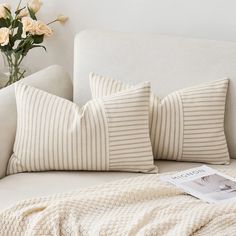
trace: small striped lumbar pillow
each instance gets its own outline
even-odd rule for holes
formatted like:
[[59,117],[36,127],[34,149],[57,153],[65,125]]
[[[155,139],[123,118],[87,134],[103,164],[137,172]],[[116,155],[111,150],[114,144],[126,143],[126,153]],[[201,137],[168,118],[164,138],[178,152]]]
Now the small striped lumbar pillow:
[[[220,80],[206,83],[193,87],[174,92],[162,99],[151,93],[150,106],[150,135],[155,159],[163,159],[180,161],[203,162],[213,164],[226,164],[230,161],[224,130],[224,125],[225,103],[229,79]],[[90,74],[90,85],[93,98],[100,98],[133,87],[120,81],[107,77],[100,76],[93,73]]]
[[150,83],[144,83],[133,88],[102,99],[95,99],[88,102],[85,106],[81,108],[76,104],[62,98],[47,93],[38,89],[25,85],[19,82],[15,87],[17,107],[17,131],[13,154],[9,161],[7,173],[10,174],[29,171],[66,170],[116,171],[149,172],[157,173],[157,169],[154,164],[148,124],[150,96]]

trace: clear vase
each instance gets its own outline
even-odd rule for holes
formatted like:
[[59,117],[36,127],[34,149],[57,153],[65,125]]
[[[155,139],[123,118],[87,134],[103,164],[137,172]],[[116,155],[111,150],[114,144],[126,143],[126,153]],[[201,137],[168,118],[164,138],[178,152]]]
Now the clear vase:
[[24,58],[21,54],[10,51],[8,52],[2,52],[3,64],[2,68],[0,70],[0,88],[3,87],[5,87],[14,83],[25,77],[26,73],[26,70],[22,63],[22,62]]

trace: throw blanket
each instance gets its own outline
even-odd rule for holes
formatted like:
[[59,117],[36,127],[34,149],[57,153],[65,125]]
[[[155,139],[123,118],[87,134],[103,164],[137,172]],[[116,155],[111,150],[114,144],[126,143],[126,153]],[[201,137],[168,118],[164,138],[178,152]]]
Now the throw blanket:
[[12,236],[22,235],[26,236],[41,235],[62,235],[69,236],[80,235],[84,236],[109,235],[134,235],[161,236],[166,235],[170,236],[201,235],[227,236],[236,234],[236,203],[212,204],[207,204],[180,191],[176,188],[159,180],[159,175],[146,175],[144,176],[121,180],[90,188],[78,191],[46,197],[37,198],[23,201],[11,208],[6,210],[0,214],[0,235],[3,236],[7,235]]

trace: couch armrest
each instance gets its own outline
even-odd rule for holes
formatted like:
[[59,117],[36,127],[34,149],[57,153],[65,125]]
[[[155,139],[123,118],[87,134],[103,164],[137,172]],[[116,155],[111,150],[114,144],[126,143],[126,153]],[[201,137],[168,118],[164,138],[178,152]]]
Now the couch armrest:
[[[16,103],[15,98],[14,85],[10,86],[0,90],[0,178],[3,178],[5,175],[8,162],[13,150],[14,141],[15,139],[17,114],[16,113]],[[48,92],[67,99],[72,101],[73,93],[72,82],[69,77],[67,73],[59,66],[55,65],[56,66],[51,66],[32,75],[31,75],[23,80],[25,83],[46,91]]]

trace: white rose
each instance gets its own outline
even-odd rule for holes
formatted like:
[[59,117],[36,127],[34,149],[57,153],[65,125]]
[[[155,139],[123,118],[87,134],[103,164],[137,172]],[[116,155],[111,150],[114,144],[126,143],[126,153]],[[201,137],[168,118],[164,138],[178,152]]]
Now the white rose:
[[1,46],[6,46],[9,42],[10,29],[5,27],[1,28],[0,29],[0,42]]
[[28,17],[23,17],[21,21],[22,21],[23,26],[23,30],[22,37],[24,38],[26,37],[26,33],[31,33],[33,35],[44,35],[50,37],[53,33],[52,29],[47,25],[44,22],[40,21],[33,20],[32,18]]
[[26,33],[31,32],[29,33],[34,34],[35,22],[37,22],[32,19],[33,18],[27,17],[23,17],[21,20],[21,21],[23,25],[23,29],[22,38],[25,38],[26,37]]
[[28,16],[28,10],[26,9],[22,9],[17,16],[20,18],[22,18]]
[[0,18],[5,18],[3,19],[7,18],[8,14],[7,10],[6,9],[6,8],[10,10],[10,6],[7,4],[1,4],[0,7]]
[[68,19],[68,17],[63,15],[59,15],[56,20],[60,22],[61,23],[65,23]]
[[42,5],[42,2],[39,0],[32,0],[28,2],[28,8],[34,12],[35,13],[37,13],[40,9]]
[[51,28],[48,25],[41,21],[36,21],[34,25],[34,34],[39,35],[44,35],[48,37],[52,36],[53,32]]

